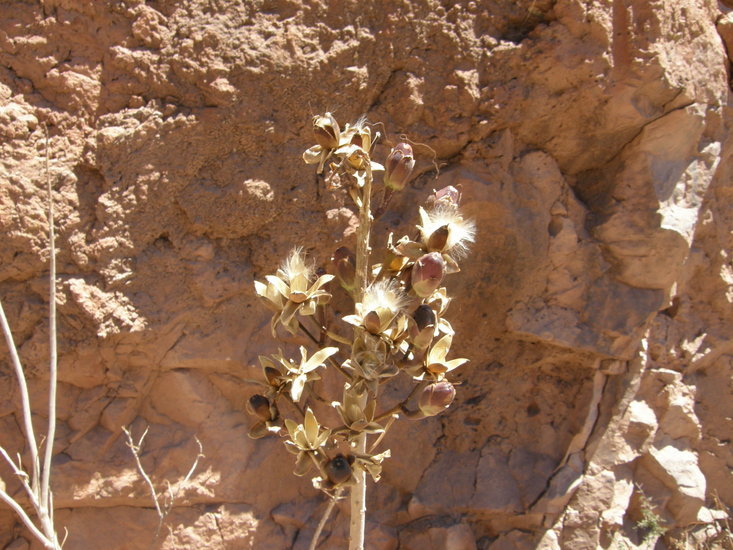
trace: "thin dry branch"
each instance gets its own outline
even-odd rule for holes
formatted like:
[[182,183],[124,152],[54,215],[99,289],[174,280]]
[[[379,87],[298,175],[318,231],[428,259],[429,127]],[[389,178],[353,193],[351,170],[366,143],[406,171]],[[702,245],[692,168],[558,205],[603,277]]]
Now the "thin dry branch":
[[56,288],[56,257],[54,215],[52,195],[52,187],[49,168],[49,139],[47,126],[44,126],[46,152],[45,165],[46,187],[48,198],[48,214],[50,250],[49,255],[50,268],[49,283],[49,386],[48,425],[45,450],[41,477],[40,500],[41,507],[47,511],[49,518],[53,523],[53,509],[51,505],[52,498],[50,488],[51,465],[56,426],[57,365]]
[[45,173],[48,209],[50,270],[49,279],[49,322],[50,366],[48,428],[45,440],[46,444],[42,468],[40,462],[38,446],[32,423],[32,411],[26,378],[5,312],[0,301],[0,322],[20,390],[24,432],[30,454],[31,466],[31,474],[26,473],[19,455],[17,464],[13,462],[5,449],[0,446],[0,453],[19,479],[29,498],[31,505],[40,524],[40,528],[34,523],[29,514],[13,497],[6,492],[5,485],[0,481],[0,499],[10,506],[34,536],[47,548],[53,550],[61,550],[55,530],[53,514],[53,498],[50,488],[51,464],[56,423],[57,359],[56,298],[55,234],[52,187],[49,168],[49,139],[47,129],[44,125],[45,143]]
[[315,550],[317,546],[317,543],[324,528],[331,514],[336,503],[342,497],[342,491],[340,488],[333,497],[329,497],[329,502],[317,526],[309,546],[309,550]]
[[172,510],[176,499],[180,490],[187,485],[198,466],[199,460],[205,457],[203,453],[203,447],[198,437],[194,437],[199,449],[199,450],[186,476],[179,482],[175,484],[175,491],[168,480],[164,481],[166,487],[165,491],[158,491],[150,477],[145,470],[140,460],[140,456],[145,438],[150,430],[148,425],[136,443],[133,438],[130,429],[126,427],[121,427],[127,438],[126,444],[130,449],[135,460],[138,471],[148,487],[159,518],[159,522],[156,531],[153,542],[157,540],[167,517]]

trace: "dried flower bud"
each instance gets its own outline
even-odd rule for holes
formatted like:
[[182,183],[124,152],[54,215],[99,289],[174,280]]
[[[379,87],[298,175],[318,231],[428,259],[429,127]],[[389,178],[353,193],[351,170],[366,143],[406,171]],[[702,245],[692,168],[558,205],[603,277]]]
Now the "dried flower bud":
[[449,407],[454,399],[456,392],[454,386],[449,382],[444,380],[439,382],[433,383],[425,387],[419,399],[419,407],[424,416],[433,416],[438,414]]
[[426,200],[426,204],[429,208],[433,208],[439,204],[455,207],[459,206],[461,195],[460,191],[456,188],[452,186],[446,186],[430,195]]
[[264,396],[259,394],[255,394],[248,399],[247,408],[248,412],[264,421],[268,421],[272,419],[271,416],[270,401]]
[[349,480],[352,474],[351,462],[343,455],[339,454],[325,464],[325,471],[330,482],[336,485],[343,483]]
[[327,113],[324,115],[315,116],[313,120],[313,130],[315,139],[318,144],[325,149],[333,149],[337,148],[339,144],[340,134],[339,127],[337,122],[331,113]]
[[412,269],[411,280],[413,289],[418,296],[423,298],[427,298],[438,288],[442,281],[445,273],[445,262],[441,254],[437,252],[431,252],[420,257],[415,263]]
[[434,311],[429,305],[421,304],[415,311],[412,316],[416,323],[419,330],[422,330],[429,326],[434,326],[436,321],[436,317]]
[[444,224],[436,229],[429,237],[427,243],[428,252],[442,252],[446,247],[450,233],[450,228],[448,224]]
[[387,158],[385,165],[384,182],[386,187],[393,190],[403,190],[409,179],[415,164],[412,148],[409,144],[402,142],[396,145],[391,151]]
[[331,258],[332,269],[342,287],[350,292],[355,288],[356,275],[355,270],[355,255],[346,247],[341,247],[334,252]]

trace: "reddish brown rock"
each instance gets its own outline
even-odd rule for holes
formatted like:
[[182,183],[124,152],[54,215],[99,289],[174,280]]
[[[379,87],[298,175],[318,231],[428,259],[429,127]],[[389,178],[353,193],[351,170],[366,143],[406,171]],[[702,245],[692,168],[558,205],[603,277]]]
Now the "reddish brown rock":
[[[5,2],[0,10],[0,295],[28,370],[38,426],[44,421],[48,346],[44,124],[47,128],[58,232],[60,383],[54,482],[58,523],[69,528],[68,548],[148,548],[158,521],[120,430],[130,424],[136,434],[151,425],[143,460],[156,484],[183,479],[201,439],[206,457],[181,495],[160,541],[160,548],[305,548],[323,503],[307,479],[292,477],[292,460],[276,439],[250,440],[245,403],[256,390],[248,380],[261,375],[256,356],[278,348],[269,337],[268,314],[254,296],[252,281],[273,270],[293,245],[303,246],[322,264],[340,246],[353,246],[355,220],[344,193],[329,193],[299,157],[311,140],[311,116],[330,109],[342,120],[384,121],[390,145],[404,132],[414,144],[417,174],[376,225],[375,246],[418,221],[415,210],[433,188],[460,184],[467,214],[477,221],[476,244],[449,285],[456,351],[472,361],[455,372],[457,398],[439,418],[396,425],[385,441],[392,450],[380,488],[370,487],[369,548],[592,548],[641,542],[631,527],[648,501],[674,537],[719,522],[733,502],[731,397],[733,201],[729,85],[733,19],[727,2],[681,0],[602,2],[532,0],[453,3],[363,3],[355,5],[277,0],[260,5],[199,0],[113,3],[54,0],[41,4]],[[0,441],[13,455],[24,448],[18,425],[19,398],[0,344]],[[0,547],[26,549],[29,539],[8,510],[0,507]],[[348,510],[343,504],[324,535],[323,548],[344,548]],[[700,545],[711,531],[694,531]],[[4,464],[0,474],[17,490]],[[433,159],[442,169],[434,180]]]

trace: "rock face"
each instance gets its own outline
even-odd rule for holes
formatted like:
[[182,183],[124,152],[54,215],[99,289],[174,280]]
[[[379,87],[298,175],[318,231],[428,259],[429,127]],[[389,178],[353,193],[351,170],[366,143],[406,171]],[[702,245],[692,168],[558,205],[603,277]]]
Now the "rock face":
[[[531,0],[376,2],[166,0],[105,2],[48,1],[37,3],[4,2],[0,14],[0,295],[29,374],[38,425],[47,415],[43,397],[48,351],[44,125],[47,129],[59,242],[60,391],[54,482],[57,522],[68,529],[66,548],[147,549],[159,523],[120,430],[129,425],[137,435],[150,426],[142,461],[156,483],[183,479],[202,441],[205,455],[188,486],[183,487],[157,546],[161,548],[306,548],[325,503],[307,481],[292,476],[292,460],[276,439],[249,440],[244,402],[256,390],[247,380],[258,376],[257,357],[278,347],[269,337],[268,314],[254,296],[252,280],[272,271],[293,245],[304,246],[319,262],[352,237],[355,219],[343,194],[327,192],[299,156],[311,143],[310,116],[330,109],[342,120],[383,121],[389,140],[404,132],[416,143],[421,174],[394,201],[374,232],[380,245],[388,230],[405,231],[416,221],[416,207],[434,187],[461,184],[467,213],[478,223],[477,242],[450,290],[456,297],[449,311],[460,355],[472,360],[458,371],[458,397],[449,412],[419,424],[398,422],[385,441],[393,451],[379,486],[369,486],[369,549],[607,548],[640,545],[648,533],[637,525],[651,513],[666,530],[661,543],[725,541],[719,527],[733,503],[731,388],[733,345],[733,147],[729,135],[729,57],[733,47],[733,11],[711,0]],[[0,346],[0,443],[12,453],[23,450],[18,395],[3,342]],[[38,548],[7,508],[0,508],[0,548]],[[344,548],[349,509],[340,505],[327,529],[322,548]],[[436,179],[432,154],[442,167]]]

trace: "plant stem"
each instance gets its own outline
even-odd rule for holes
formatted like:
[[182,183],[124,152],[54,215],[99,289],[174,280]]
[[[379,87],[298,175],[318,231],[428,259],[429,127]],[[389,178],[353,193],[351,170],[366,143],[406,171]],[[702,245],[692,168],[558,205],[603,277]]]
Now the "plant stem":
[[[372,219],[371,212],[371,198],[372,176],[369,157],[365,158],[366,166],[366,174],[364,186],[362,189],[359,216],[359,228],[357,236],[356,265],[356,278],[355,301],[361,302],[368,284],[369,257],[370,251],[370,232]],[[356,483],[351,487],[350,502],[350,508],[351,514],[350,523],[349,550],[364,550],[364,544],[366,507],[366,471],[358,467],[354,473]],[[361,433],[355,440],[354,452],[362,455],[366,454],[367,442],[367,433]]]
[[50,520],[49,531],[45,534],[50,538],[55,539],[55,532],[53,528],[53,510],[51,506],[50,486],[51,466],[55,436],[56,422],[57,368],[57,339],[56,316],[56,273],[54,213],[52,187],[49,169],[49,143],[48,130],[44,125],[46,152],[45,164],[46,182],[48,201],[48,209],[50,269],[49,282],[50,287],[49,294],[49,361],[50,365],[48,426],[44,459],[42,470],[41,491],[41,507],[46,510]]
[[371,208],[371,189],[372,179],[371,170],[368,168],[361,198],[362,203],[359,214],[359,227],[357,236],[356,263],[355,270],[356,278],[355,301],[359,302],[363,299],[364,293],[368,285],[368,273],[370,248],[369,244],[370,240],[370,232],[372,219],[370,210]]
[[326,509],[317,526],[309,547],[309,550],[315,550],[317,545],[318,540],[333,509],[335,505],[341,494],[341,490],[338,490],[334,496],[330,498]]

